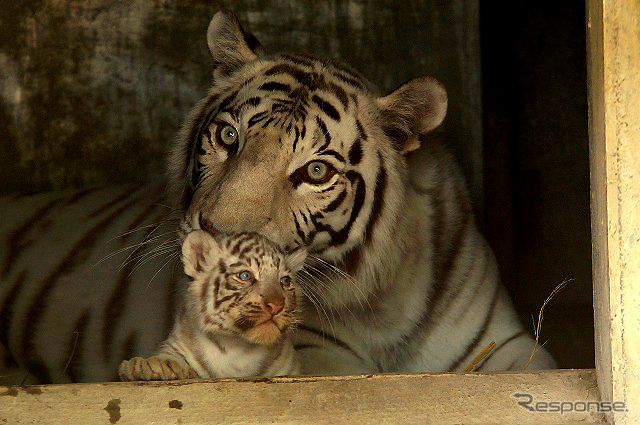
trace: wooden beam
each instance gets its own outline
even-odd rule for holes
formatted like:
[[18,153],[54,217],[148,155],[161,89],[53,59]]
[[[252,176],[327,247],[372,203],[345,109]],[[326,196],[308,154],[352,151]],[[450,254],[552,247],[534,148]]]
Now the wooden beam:
[[628,411],[610,416],[615,424],[640,424],[640,282],[640,3],[636,0],[588,0],[587,5],[589,103],[591,173],[595,332],[597,376],[603,399],[625,401]]
[[597,401],[595,370],[563,370],[531,373],[465,374],[374,375],[335,377],[274,378],[253,380],[183,381],[152,383],[113,383],[10,387],[0,387],[0,423],[97,424],[101,423],[138,424],[290,423],[332,424],[337,423],[362,424],[366,423],[509,424],[535,424],[604,423],[602,415],[580,412],[559,414],[531,412],[517,404],[514,392],[529,393],[536,402],[553,401]]

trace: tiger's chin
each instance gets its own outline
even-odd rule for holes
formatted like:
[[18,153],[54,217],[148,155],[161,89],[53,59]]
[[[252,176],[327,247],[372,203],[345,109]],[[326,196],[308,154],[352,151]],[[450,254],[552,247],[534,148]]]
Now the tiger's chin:
[[274,345],[283,335],[280,324],[279,326],[271,320],[267,320],[256,325],[244,332],[244,336],[249,342],[261,345]]

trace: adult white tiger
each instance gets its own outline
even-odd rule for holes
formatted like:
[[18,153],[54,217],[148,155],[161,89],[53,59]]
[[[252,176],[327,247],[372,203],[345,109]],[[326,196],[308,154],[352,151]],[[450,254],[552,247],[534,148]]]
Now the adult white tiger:
[[[442,122],[447,106],[446,91],[432,78],[415,78],[385,97],[376,97],[363,77],[339,63],[305,55],[256,55],[256,39],[242,29],[234,15],[222,11],[213,17],[207,34],[209,47],[216,63],[213,87],[188,118],[169,162],[170,193],[179,204],[180,235],[199,227],[212,231],[257,231],[287,249],[303,244],[314,257],[307,271],[307,294],[315,307],[308,308],[304,325],[297,332],[296,345],[306,374],[459,370],[493,339],[499,346],[481,366],[482,370],[519,369],[526,361],[534,343],[518,321],[506,291],[501,287],[493,255],[475,226],[462,179],[449,155],[432,140],[416,151],[424,135]],[[141,248],[142,238],[134,231],[156,221],[167,212],[157,205],[165,196],[162,187],[110,189],[6,199],[0,207],[7,212],[0,226],[6,248],[1,252],[0,341],[9,356],[42,382],[113,380],[121,359],[148,355],[169,331],[178,275],[167,264],[148,261],[138,269],[129,261],[120,269],[118,255],[103,261],[106,240],[123,233],[123,247]],[[154,254],[179,252],[173,225],[168,221],[170,237],[158,230],[145,240],[156,244]],[[553,367],[552,357],[542,348],[530,368]]]

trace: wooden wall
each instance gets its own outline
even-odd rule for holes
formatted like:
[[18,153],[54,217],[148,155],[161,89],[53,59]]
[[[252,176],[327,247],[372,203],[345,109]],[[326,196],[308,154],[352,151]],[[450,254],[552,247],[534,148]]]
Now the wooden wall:
[[249,0],[227,1],[161,1],[139,0],[123,2],[96,0],[78,2],[28,0],[17,2],[3,0],[0,15],[0,129],[0,157],[6,160],[0,168],[0,193],[40,190],[141,180],[164,172],[164,155],[185,113],[203,96],[210,81],[211,63],[206,44],[206,28],[213,14],[223,6],[233,9],[268,49],[306,52],[340,58],[360,70],[384,91],[392,89],[409,78],[427,74],[442,80],[450,95],[450,111],[442,130],[460,159],[478,200],[481,194],[481,144],[480,71],[477,0],[405,1],[360,0],[314,2]]

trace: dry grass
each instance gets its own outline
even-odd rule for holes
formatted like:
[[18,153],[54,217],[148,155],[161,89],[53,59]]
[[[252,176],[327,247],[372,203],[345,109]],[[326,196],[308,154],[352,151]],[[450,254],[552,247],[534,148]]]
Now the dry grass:
[[541,326],[543,318],[543,313],[546,306],[557,293],[564,288],[567,284],[574,279],[566,279],[558,285],[557,285],[544,302],[539,312],[538,319],[537,323],[535,327],[535,341],[534,346],[526,364],[524,365],[523,371],[526,371],[533,359],[537,353],[540,347],[539,341],[541,330]]

